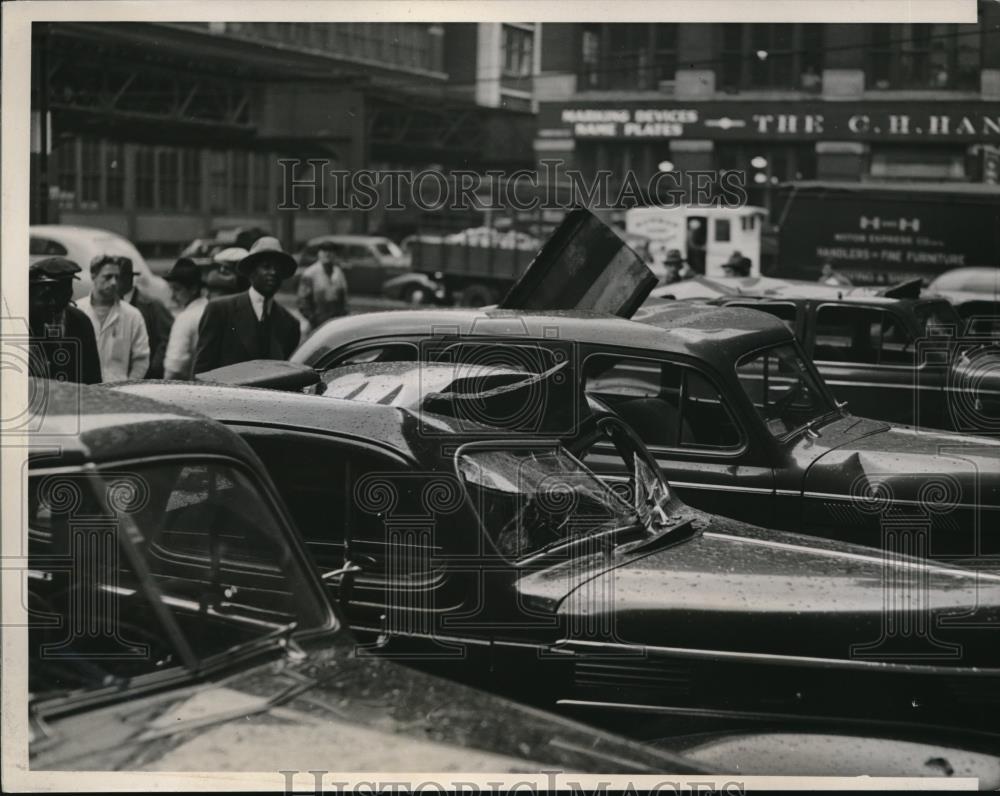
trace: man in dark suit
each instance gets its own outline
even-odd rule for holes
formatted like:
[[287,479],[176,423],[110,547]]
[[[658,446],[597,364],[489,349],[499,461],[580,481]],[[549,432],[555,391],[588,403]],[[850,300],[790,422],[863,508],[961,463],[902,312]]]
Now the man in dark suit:
[[240,293],[211,300],[206,306],[199,325],[197,350],[194,370],[195,374],[236,363],[256,359],[287,359],[300,343],[300,325],[293,315],[273,299],[283,280],[292,276],[296,269],[296,261],[282,249],[275,237],[262,237],[254,243],[249,253],[238,265],[238,272],[250,281],[249,289]]
[[118,289],[120,298],[138,309],[142,315],[145,322],[150,348],[150,363],[144,378],[153,378],[162,379],[164,375],[164,360],[173,322],[173,316],[166,306],[158,300],[142,293],[134,284],[134,271],[131,259],[123,256],[118,285]]
[[73,283],[81,269],[77,264],[63,257],[51,257],[32,264],[29,269],[29,313],[30,347],[29,372],[36,377],[88,384],[96,384],[102,381],[101,365],[94,328],[86,314],[72,305]]

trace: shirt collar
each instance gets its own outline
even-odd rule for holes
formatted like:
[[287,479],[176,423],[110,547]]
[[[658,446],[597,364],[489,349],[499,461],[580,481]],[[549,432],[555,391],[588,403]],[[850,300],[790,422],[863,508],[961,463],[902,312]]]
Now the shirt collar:
[[126,303],[131,303],[135,293],[135,289],[134,287],[128,291],[128,292],[120,299]]
[[257,291],[251,286],[247,290],[253,309],[259,320],[265,307],[270,308],[272,300],[265,297]]

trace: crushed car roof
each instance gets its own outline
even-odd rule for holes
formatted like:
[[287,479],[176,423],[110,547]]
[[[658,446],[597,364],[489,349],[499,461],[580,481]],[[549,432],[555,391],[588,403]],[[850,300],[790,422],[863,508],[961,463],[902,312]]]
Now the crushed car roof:
[[189,411],[144,398],[115,392],[107,389],[41,379],[29,379],[29,387],[33,409],[30,420],[29,457],[33,465],[68,465],[173,454],[210,453],[243,457],[250,452],[238,438],[209,419]]
[[325,334],[322,326],[291,357],[294,362],[317,362],[326,354],[353,340],[383,338],[388,341],[403,340],[408,336],[429,337],[522,337],[526,339],[563,340],[596,345],[658,350],[688,355],[699,359],[730,358],[735,350],[743,351],[791,338],[791,333],[782,322],[764,313],[740,308],[717,307],[665,301],[649,301],[629,320],[602,313],[583,311],[552,312],[462,308],[400,310],[351,316],[330,322]]

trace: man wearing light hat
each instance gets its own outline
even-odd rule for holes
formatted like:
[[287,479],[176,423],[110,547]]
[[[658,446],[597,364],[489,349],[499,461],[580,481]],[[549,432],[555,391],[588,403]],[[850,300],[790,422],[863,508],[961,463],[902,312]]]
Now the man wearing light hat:
[[62,257],[51,257],[39,261],[29,266],[29,313],[30,349],[29,372],[38,377],[89,384],[101,383],[102,379],[100,360],[94,328],[88,316],[72,305],[73,283],[81,269],[75,262]]
[[282,281],[295,274],[296,262],[288,253],[284,252],[276,238],[267,236],[258,239],[237,266],[237,272],[249,280],[250,286],[247,291],[209,300],[199,322],[197,351],[194,370],[195,374],[227,365],[255,359],[287,359],[299,344],[300,325],[291,313],[274,300]]

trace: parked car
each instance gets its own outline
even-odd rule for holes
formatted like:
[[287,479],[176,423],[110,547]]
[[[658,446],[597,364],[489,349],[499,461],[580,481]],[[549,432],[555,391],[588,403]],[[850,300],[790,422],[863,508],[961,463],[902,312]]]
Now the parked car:
[[349,291],[353,294],[380,295],[385,281],[409,271],[410,263],[409,257],[389,238],[369,235],[324,235],[309,240],[298,257],[300,267],[306,267],[317,260],[319,243],[332,240],[336,246],[337,261],[345,276]]
[[[29,649],[29,751],[32,769],[117,770],[538,771],[703,772],[701,764],[476,691],[361,652],[325,592],[319,571],[307,555],[276,490],[257,457],[232,431],[202,416],[121,392],[36,381],[32,394],[45,396],[31,440],[27,486]],[[354,567],[341,561],[324,579],[350,579]]]
[[994,434],[1000,433],[1000,351],[989,334],[965,334],[965,323],[948,301],[938,297],[891,297],[860,289],[848,290],[820,285],[792,283],[762,293],[720,297],[711,302],[719,305],[752,308],[773,315],[789,325],[839,400],[847,402],[854,414],[925,428]]
[[137,286],[146,294],[170,306],[171,294],[169,286],[160,276],[153,274],[145,260],[132,243],[122,236],[104,229],[67,225],[31,225],[29,229],[29,264],[51,256],[63,256],[77,263],[81,268],[78,281],[74,281],[74,299],[79,300],[90,294],[92,285],[89,266],[94,257],[103,254],[126,256],[132,260]]
[[967,267],[947,271],[936,278],[927,286],[926,294],[947,298],[962,318],[966,321],[966,333],[981,335],[1000,335],[1000,267]]
[[200,260],[209,260],[220,251],[226,248],[235,247],[249,250],[259,238],[270,235],[269,231],[258,227],[250,226],[235,227],[213,230],[211,236],[204,238],[196,238],[182,250],[180,256]]
[[[349,585],[333,576],[326,583],[361,637],[384,640],[379,649],[525,699],[583,711],[596,722],[626,716],[634,733],[663,732],[655,718],[686,715],[725,720],[864,722],[870,731],[903,737],[920,729],[995,747],[1000,737],[1000,669],[994,635],[1000,628],[1000,576],[750,525],[694,509],[682,503],[634,432],[598,401],[581,399],[579,421],[553,439],[568,407],[554,404],[544,418],[558,421],[535,434],[524,415],[503,430],[480,423],[483,414],[512,412],[550,381],[557,389],[568,381],[565,365],[519,383],[515,367],[470,372],[463,364],[379,363],[325,373],[326,395],[210,384],[132,383],[113,388],[205,413],[240,433],[264,461],[320,569],[335,571],[348,560],[362,569]],[[585,465],[596,448],[603,479]],[[920,621],[925,632],[902,630]]]
[[1000,554],[1000,537],[992,532],[1000,519],[1000,440],[909,428],[856,416],[837,401],[786,325],[762,312],[673,302],[641,310],[632,321],[587,312],[535,313],[497,310],[431,309],[364,314],[336,320],[319,329],[292,357],[293,362],[320,370],[369,362],[450,358],[454,361],[519,365],[539,373],[559,358],[572,364],[567,378],[610,404],[638,431],[682,499],[693,506],[749,522],[883,548],[891,534],[891,519],[910,518],[929,530],[927,553],[938,559],[959,558],[983,562]]

